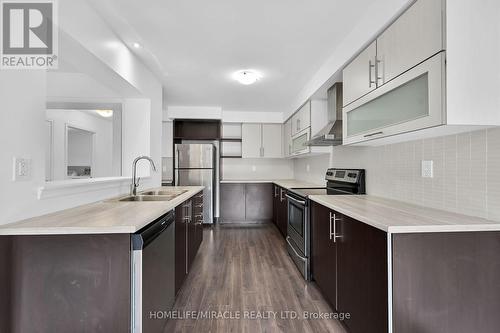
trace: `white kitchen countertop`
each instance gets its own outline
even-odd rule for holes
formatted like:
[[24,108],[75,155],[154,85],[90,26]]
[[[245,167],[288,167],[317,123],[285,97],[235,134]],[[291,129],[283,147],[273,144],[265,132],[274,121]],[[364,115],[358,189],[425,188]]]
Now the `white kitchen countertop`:
[[44,235],[67,234],[99,234],[122,233],[134,233],[161,216],[195,195],[205,188],[202,186],[188,186],[184,187],[160,187],[152,190],[188,190],[186,192],[169,201],[120,202],[115,200],[121,197],[84,205],[21,221],[0,226],[0,235]]
[[222,184],[229,183],[273,183],[286,189],[297,188],[311,188],[325,187],[325,184],[316,184],[308,182],[300,181],[293,179],[283,179],[281,180],[222,180],[221,182]]
[[448,232],[481,231],[500,231],[500,222],[485,219],[477,217],[473,217],[446,211],[414,205],[393,200],[367,195],[318,195],[308,197],[314,201],[338,212],[377,228],[392,233]]

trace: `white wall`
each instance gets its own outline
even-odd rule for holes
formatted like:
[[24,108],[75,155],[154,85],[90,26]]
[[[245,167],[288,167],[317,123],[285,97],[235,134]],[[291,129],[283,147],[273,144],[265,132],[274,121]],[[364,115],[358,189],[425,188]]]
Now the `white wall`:
[[[41,211],[40,206],[36,199],[36,188],[45,182],[45,167],[44,162],[46,137],[45,114],[45,91],[46,73],[42,71],[33,71],[1,70],[0,75],[0,186],[0,224],[6,223],[21,217],[32,216]],[[30,179],[22,182],[12,182],[13,159],[15,156],[32,158],[32,174]]]
[[222,176],[221,180],[264,180],[287,179],[292,179],[294,175],[293,172],[293,161],[285,159],[263,159],[231,158],[221,159]]
[[[152,143],[150,135],[152,126],[150,113],[151,107],[150,99],[125,99],[123,105],[122,121],[123,135],[122,169],[124,176],[132,176],[132,161],[139,156],[151,156],[151,147],[150,143]],[[140,161],[137,165],[137,176],[142,177],[146,177],[151,175],[149,162],[145,161]],[[162,159],[156,160],[155,158],[155,164],[159,167]],[[161,141],[161,136],[155,140]]]
[[[330,157],[312,158],[294,161],[295,176],[297,179],[321,181],[327,167],[352,168],[365,168],[367,173],[367,194],[394,199],[416,204],[500,221],[500,128],[496,128],[461,134],[376,147],[334,147]],[[421,178],[421,164],[421,160],[434,160],[434,178]],[[304,170],[309,163],[312,170],[308,173]]]

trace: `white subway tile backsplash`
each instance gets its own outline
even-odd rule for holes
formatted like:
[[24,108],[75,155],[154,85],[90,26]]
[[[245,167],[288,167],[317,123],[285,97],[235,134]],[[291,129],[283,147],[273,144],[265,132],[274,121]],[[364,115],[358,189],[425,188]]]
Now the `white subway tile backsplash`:
[[500,220],[500,128],[496,128],[487,130],[487,197],[488,217],[489,219]]
[[[333,147],[331,159],[321,158],[302,159],[294,162],[295,178],[300,179],[304,178],[303,163],[310,163],[314,172],[306,175],[309,181],[316,179],[318,183],[323,180],[326,167],[350,167],[367,169],[367,190],[368,194],[395,199],[425,206],[457,212],[473,216],[485,217],[500,221],[500,128],[495,128],[456,135],[376,147]],[[421,178],[421,160],[432,160],[434,168],[434,178]]]

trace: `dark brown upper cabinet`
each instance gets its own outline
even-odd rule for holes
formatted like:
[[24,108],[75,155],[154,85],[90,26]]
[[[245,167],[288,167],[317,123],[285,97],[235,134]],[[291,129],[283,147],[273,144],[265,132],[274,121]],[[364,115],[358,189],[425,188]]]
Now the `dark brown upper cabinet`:
[[179,140],[185,139],[186,140],[220,140],[221,136],[221,120],[202,120],[180,119],[175,119],[174,122],[174,139]]

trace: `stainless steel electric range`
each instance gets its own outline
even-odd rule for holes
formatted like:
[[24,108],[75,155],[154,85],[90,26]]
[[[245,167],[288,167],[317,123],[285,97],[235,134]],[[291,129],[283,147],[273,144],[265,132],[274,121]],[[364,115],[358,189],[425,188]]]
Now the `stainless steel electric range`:
[[337,169],[333,168],[327,170],[325,178],[327,182],[325,188],[293,188],[289,190],[286,196],[288,200],[288,212],[287,235],[286,239],[288,252],[301,273],[306,280],[310,280],[310,215],[310,207],[309,196],[314,195],[350,195],[365,194],[365,171],[362,169]]

